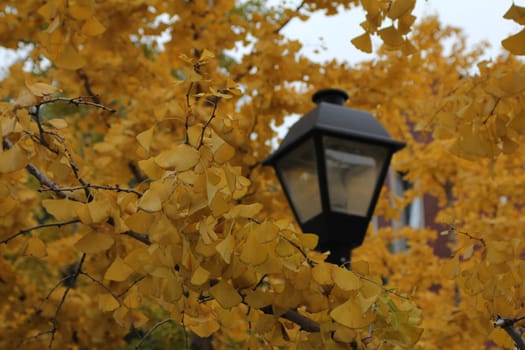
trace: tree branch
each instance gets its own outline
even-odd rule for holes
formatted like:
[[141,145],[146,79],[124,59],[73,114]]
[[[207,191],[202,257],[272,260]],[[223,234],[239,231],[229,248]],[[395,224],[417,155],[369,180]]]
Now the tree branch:
[[141,281],[146,277],[144,276],[142,276],[129,285],[127,288],[117,295],[119,298],[126,294],[130,289]]
[[146,339],[147,338],[151,335],[151,333],[164,324],[172,321],[171,318],[170,318],[160,321],[150,328],[142,338],[136,345],[134,348],[134,350],[138,350]]
[[74,220],[52,223],[38,225],[27,229],[22,230],[2,240],[0,240],[0,244],[5,244],[7,243],[18,236],[26,234],[34,230],[50,227],[57,227],[59,228],[63,226],[80,222],[79,218]]
[[[55,132],[49,131],[44,131],[44,132],[53,136],[63,145],[64,151],[74,175],[78,182],[82,185],[88,202],[92,201],[94,197],[92,195],[87,182],[80,176],[79,172],[79,168],[74,160],[72,155],[67,146],[65,140],[62,136]],[[50,146],[46,146],[47,148],[51,150]]]
[[92,91],[91,85],[88,77],[84,70],[80,69],[79,68],[76,72],[80,79],[83,81],[84,87],[88,95],[92,97],[94,103],[100,104],[100,100],[99,96]]
[[493,326],[502,328],[503,330],[507,332],[514,342],[517,349],[521,350],[525,350],[525,342],[517,328],[514,328],[514,324],[519,321],[525,319],[525,316],[517,318],[506,318],[498,315],[496,320]]
[[[296,310],[288,310],[283,314],[279,316],[297,324],[302,328],[300,329],[309,332],[320,332],[320,326],[318,322],[312,320],[305,316],[301,314]],[[267,306],[259,309],[266,314],[274,314],[271,306]]]
[[130,230],[122,233],[123,234],[131,237],[147,245],[151,245],[151,241],[149,239],[148,235],[144,234],[141,234]]
[[[66,300],[71,287],[67,287],[64,292],[59,303],[56,308],[55,313],[52,319],[51,318],[52,328],[41,332],[30,338],[37,338],[43,335],[47,334],[51,334],[51,338],[47,349],[51,350],[58,328],[58,317],[63,306]],[[60,283],[61,283],[67,278],[77,279],[81,271],[84,262],[86,257],[86,252],[81,257],[79,262],[73,274],[61,280]],[[47,298],[51,295],[53,290],[56,289],[59,284],[57,284],[49,294]]]
[[[26,166],[26,170],[38,180],[40,184],[49,188],[60,198],[65,198],[73,200],[78,201],[77,199],[69,197],[64,193],[60,189],[59,185],[58,185],[47,177],[44,173],[34,166],[34,165],[30,163]],[[5,139],[3,141],[3,147],[6,149],[10,149],[14,146],[12,144],[9,140]]]
[[[282,29],[294,18],[292,17],[288,17],[274,32],[275,34],[279,34]],[[304,6],[306,1],[304,0],[296,7],[296,8],[294,12],[297,12],[301,10]]]
[[85,276],[89,279],[96,284],[100,286],[114,298],[119,304],[120,305],[122,305],[121,301],[119,300],[119,296],[115,295],[109,288],[100,281],[95,278],[88,273],[83,271],[80,271],[80,275],[84,275]]
[[[93,185],[95,184],[85,183],[87,184],[83,186],[69,187],[58,188],[62,192],[72,192],[80,190],[84,190],[87,188],[97,189],[104,190],[120,192],[132,193],[136,195],[140,198],[143,194],[140,192],[130,188],[123,188],[117,185],[115,186]],[[38,192],[42,192],[53,191],[53,189],[46,188],[44,189],[38,189]]]
[[95,100],[96,96],[80,96],[72,98],[61,97],[57,97],[45,100],[37,104],[37,106],[53,103],[60,102],[64,102],[72,104],[76,106],[84,105],[89,106],[107,111],[111,113],[115,113],[117,111],[114,109],[106,106],[102,104],[90,101],[86,101],[86,99],[91,99]]
[[201,132],[199,144],[197,148],[198,149],[200,149],[203,144],[204,136],[206,130],[212,121],[216,116],[216,112],[219,100],[218,100],[214,103],[212,112],[210,117],[205,124],[202,129]]

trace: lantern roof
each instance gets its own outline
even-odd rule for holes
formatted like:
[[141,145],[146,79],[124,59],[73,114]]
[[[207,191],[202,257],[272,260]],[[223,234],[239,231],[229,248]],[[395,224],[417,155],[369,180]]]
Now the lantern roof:
[[344,102],[349,98],[345,91],[337,89],[325,89],[319,91],[313,95],[312,99],[317,105],[314,109],[309,112],[300,119],[292,126],[276,151],[268,158],[264,162],[264,164],[271,164],[284,152],[298,144],[312,133],[321,132],[321,133],[351,139],[358,140],[366,143],[384,145],[389,147],[394,152],[404,147],[405,143],[393,139],[386,130],[373,115],[368,112],[345,107]]

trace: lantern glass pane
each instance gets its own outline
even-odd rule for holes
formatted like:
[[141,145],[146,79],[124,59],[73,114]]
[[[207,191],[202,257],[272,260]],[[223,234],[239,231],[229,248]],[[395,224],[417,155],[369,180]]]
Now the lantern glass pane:
[[377,182],[385,161],[389,154],[388,149],[377,145],[373,145],[351,140],[346,140],[334,137],[324,136],[323,143],[326,161],[327,182],[329,194],[330,207],[332,211],[361,216],[366,216],[370,207],[371,201],[377,186],[381,186]]
[[321,213],[322,210],[319,185],[314,143],[311,138],[301,144],[276,162],[276,166],[277,170],[280,174],[283,184],[299,220],[303,223]]

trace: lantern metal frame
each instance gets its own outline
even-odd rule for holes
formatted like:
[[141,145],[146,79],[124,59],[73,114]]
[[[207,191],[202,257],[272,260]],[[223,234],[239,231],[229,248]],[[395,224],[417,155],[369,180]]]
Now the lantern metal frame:
[[[348,260],[352,249],[361,245],[363,241],[389,167],[392,155],[405,146],[404,142],[394,140],[377,120],[370,113],[342,106],[349,97],[345,91],[337,89],[323,89],[313,95],[312,100],[318,105],[293,125],[277,150],[263,161],[263,165],[272,165],[275,169],[279,180],[296,218],[303,231],[315,233],[319,236],[318,250],[323,251],[330,250],[331,254],[327,261],[340,263]],[[359,144],[381,148],[385,151],[385,157],[381,168],[365,215],[356,215],[335,211],[330,208],[330,203],[325,148],[323,142],[324,137],[331,137],[343,141],[352,141]],[[314,143],[316,166],[321,205],[321,213],[306,221],[302,221],[282,173],[277,162],[310,140]]]

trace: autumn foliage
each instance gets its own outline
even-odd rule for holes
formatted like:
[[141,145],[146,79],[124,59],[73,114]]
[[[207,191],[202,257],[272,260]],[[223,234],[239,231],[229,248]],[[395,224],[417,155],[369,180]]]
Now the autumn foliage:
[[[525,272],[522,211],[524,204],[525,66],[514,55],[525,55],[525,29],[501,42],[508,52],[492,62],[479,62],[484,47],[467,48],[460,30],[441,26],[437,18],[417,19],[411,14],[416,0],[302,1],[295,8],[285,4],[271,7],[257,1],[183,1],[9,0],[0,7],[0,45],[10,49],[30,45],[29,54],[11,67],[0,85],[0,244],[0,348],[104,349],[189,347],[191,342],[208,342],[216,349],[284,348],[289,349],[473,349],[491,345],[509,348],[522,342],[518,329],[525,312]],[[299,230],[272,170],[261,166],[276,138],[273,126],[281,126],[286,116],[308,112],[311,93],[326,86],[348,90],[353,107],[371,111],[393,136],[408,143],[394,159],[393,168],[414,185],[400,197],[385,187],[375,214],[385,222],[398,219],[403,208],[420,196],[434,197],[439,206],[433,225],[423,229],[370,228],[364,245],[353,252],[351,266],[338,266],[325,262],[328,252],[316,252],[317,235]],[[363,35],[348,40],[364,52],[375,52],[374,58],[354,66],[339,62],[316,63],[301,55],[301,43],[283,37],[281,32],[291,20],[302,20],[319,10],[334,15],[340,8],[364,8]],[[513,4],[504,17],[525,26],[525,9]],[[438,257],[433,248],[438,237],[447,237],[450,257]],[[409,248],[396,253],[390,247],[403,239]],[[380,38],[382,47],[372,47],[373,36]]]

